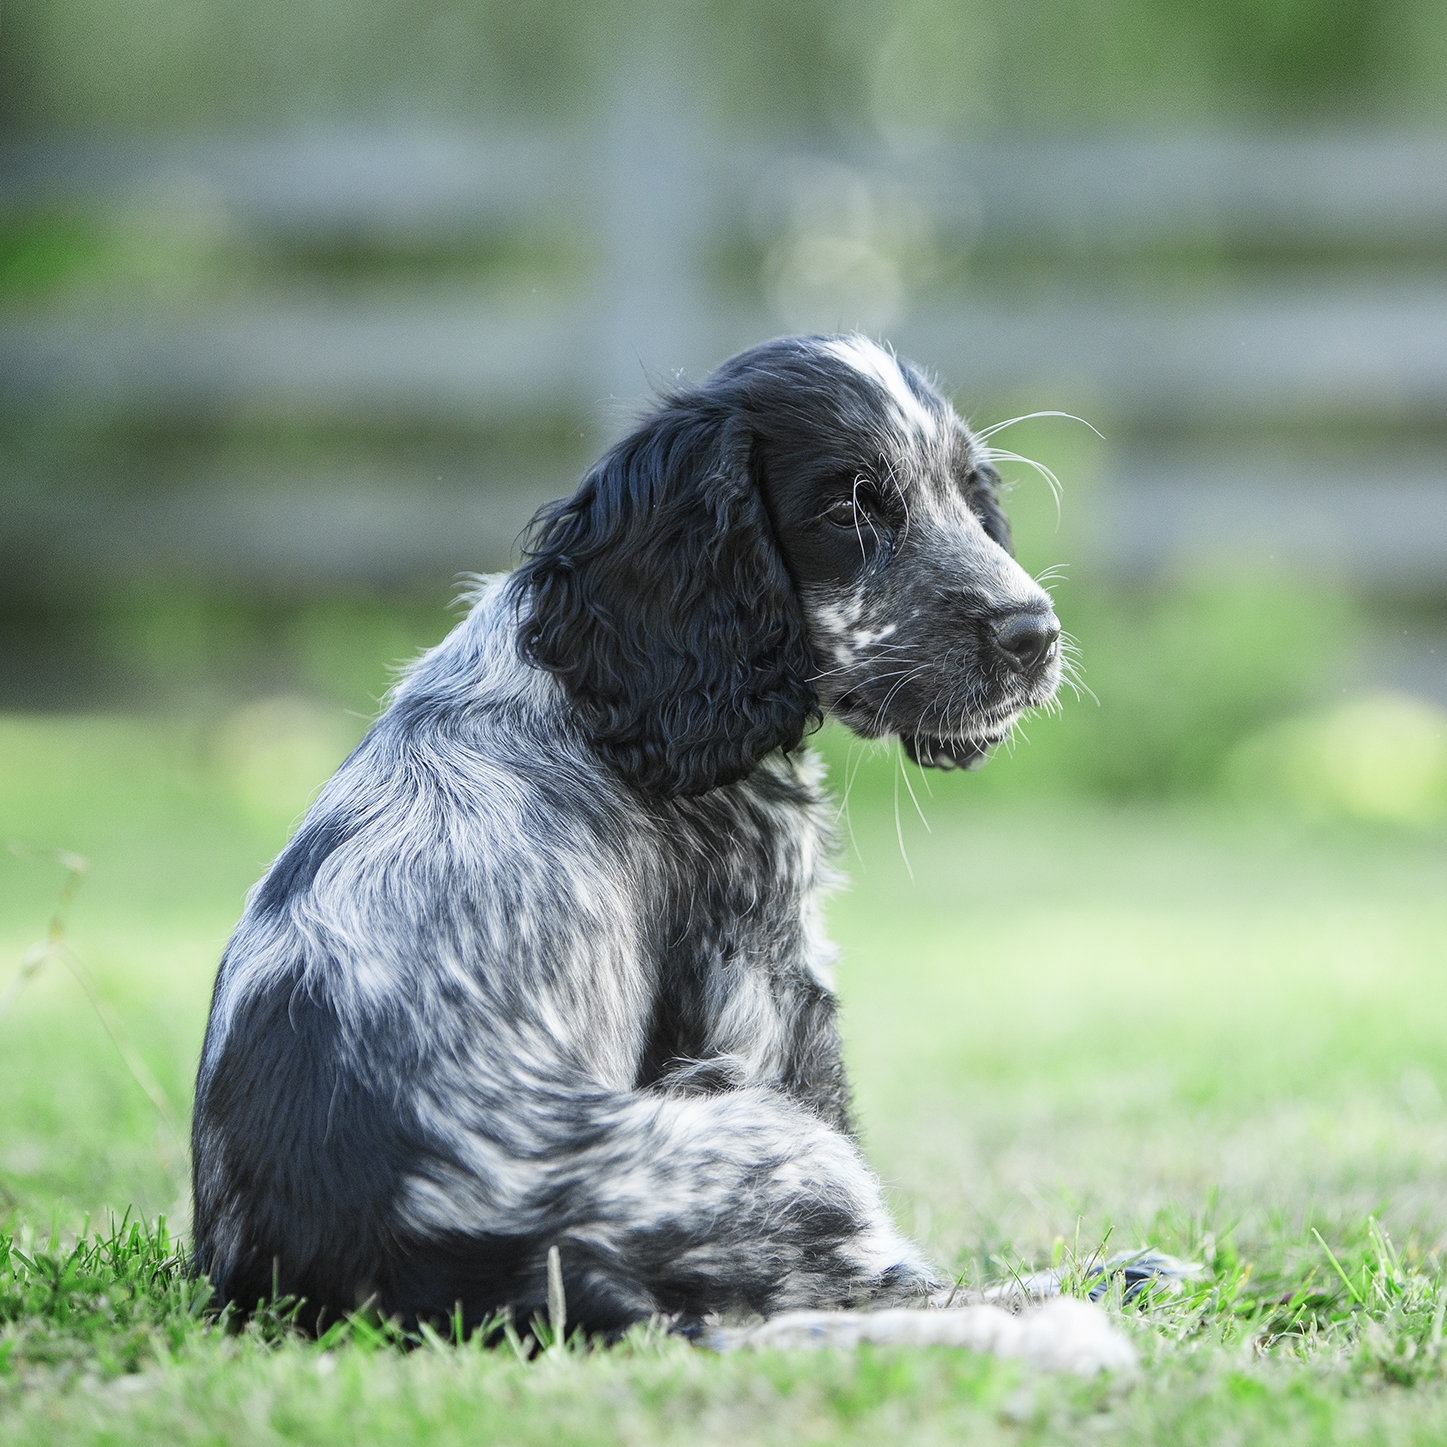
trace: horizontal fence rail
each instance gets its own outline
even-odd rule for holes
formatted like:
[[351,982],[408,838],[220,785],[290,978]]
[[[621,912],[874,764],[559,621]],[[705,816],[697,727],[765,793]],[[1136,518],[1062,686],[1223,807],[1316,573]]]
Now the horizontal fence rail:
[[[1266,417],[1294,412],[1447,416],[1447,287],[1447,283],[1403,286],[1266,288],[1220,301],[1124,302],[1070,298],[1045,304],[924,306],[889,330],[901,353],[921,358],[964,403],[1037,387],[1047,403],[1097,404],[1109,418],[1194,417],[1225,411]],[[74,399],[111,409],[280,408],[364,409],[391,404],[428,415],[575,402],[589,405],[609,391],[636,392],[647,371],[669,376],[662,351],[648,368],[641,356],[616,390],[594,353],[606,353],[606,317],[556,307],[480,306],[465,296],[457,301],[241,308],[211,317],[29,318],[0,325],[0,405],[35,406]],[[699,310],[687,348],[717,359],[780,330],[779,320],[756,308]]]
[[[1439,134],[1345,133],[1290,136],[1214,135],[1152,139],[1009,141],[904,150],[827,143],[765,146],[675,137],[662,160],[687,169],[687,176],[652,176],[664,189],[681,185],[730,204],[742,196],[765,215],[783,216],[794,203],[797,180],[829,167],[910,191],[946,221],[1010,232],[1043,232],[1080,241],[1166,235],[1226,234],[1281,243],[1439,241],[1447,224],[1447,138]],[[422,131],[324,132],[266,137],[114,142],[0,138],[0,213],[92,204],[215,205],[251,225],[302,234],[369,227],[412,229],[491,221],[631,185],[610,171],[652,168],[652,148],[604,129],[595,137]]]

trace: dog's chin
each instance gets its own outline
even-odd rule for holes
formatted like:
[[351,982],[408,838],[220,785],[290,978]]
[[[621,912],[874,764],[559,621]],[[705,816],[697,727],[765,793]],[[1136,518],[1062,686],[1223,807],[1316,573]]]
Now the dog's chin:
[[879,709],[869,707],[858,694],[851,692],[830,703],[829,713],[863,738],[883,738],[896,735],[908,757],[918,766],[943,770],[976,770],[985,763],[992,749],[1005,740],[1021,711],[1019,706],[1003,705],[974,720],[972,731],[961,736],[936,734],[899,720],[882,717]]
[[901,743],[908,757],[919,766],[947,770],[955,769],[974,770],[982,766],[994,746],[1001,741],[1001,737],[974,739],[943,738],[919,734],[901,734]]

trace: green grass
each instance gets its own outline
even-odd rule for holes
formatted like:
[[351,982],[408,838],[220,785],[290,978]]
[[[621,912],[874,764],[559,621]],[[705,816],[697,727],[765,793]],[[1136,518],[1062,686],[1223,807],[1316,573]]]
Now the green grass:
[[[1203,1276],[1180,1297],[1115,1307],[1145,1361],[1135,1384],[1058,1382],[950,1351],[712,1357],[646,1332],[612,1352],[554,1351],[528,1363],[507,1346],[425,1344],[404,1354],[366,1322],[343,1330],[326,1351],[292,1339],[274,1318],[234,1335],[214,1324],[156,1216],[184,1235],[184,1159],[63,957],[52,951],[0,1019],[0,1222],[0,1440],[11,1442],[877,1442],[881,1441],[1426,1442],[1447,1438],[1440,1365],[1447,1196],[1447,991],[1447,838],[1441,830],[1316,826],[1209,804],[1107,806],[1009,797],[1001,781],[934,777],[919,798],[929,833],[883,757],[856,780],[843,836],[852,885],[832,903],[847,1043],[866,1146],[905,1225],[969,1282],[1146,1241],[1203,1263]],[[352,733],[355,722],[296,702],[189,720],[0,719],[0,839],[84,854],[89,869],[61,924],[119,1035],[184,1119],[215,961],[244,894]],[[51,858],[0,854],[0,990],[48,925],[68,876]],[[824,739],[837,778],[847,772],[847,746]]]

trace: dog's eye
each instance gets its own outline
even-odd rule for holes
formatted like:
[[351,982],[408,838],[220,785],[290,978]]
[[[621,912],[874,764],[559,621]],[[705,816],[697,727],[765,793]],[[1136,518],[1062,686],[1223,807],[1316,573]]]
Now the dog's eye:
[[823,515],[825,520],[837,526],[853,530],[868,523],[868,514],[863,505],[851,497],[838,499],[827,508]]

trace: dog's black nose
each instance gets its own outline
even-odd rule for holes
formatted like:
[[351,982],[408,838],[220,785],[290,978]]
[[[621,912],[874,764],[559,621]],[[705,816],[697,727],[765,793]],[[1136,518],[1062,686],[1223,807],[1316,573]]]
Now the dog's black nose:
[[1060,624],[1053,612],[1037,612],[1023,611],[1005,615],[993,621],[995,645],[1013,671],[1023,673],[1033,670],[1045,659],[1060,637]]

